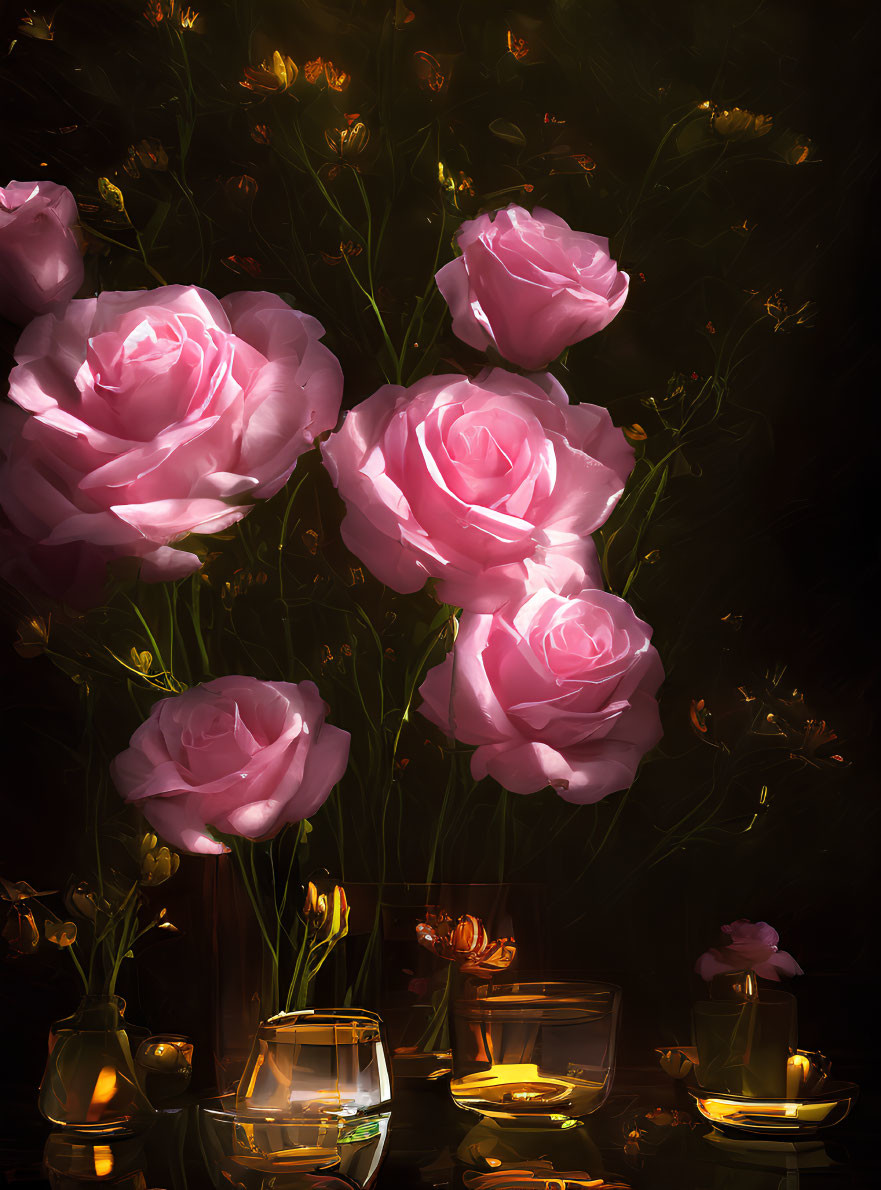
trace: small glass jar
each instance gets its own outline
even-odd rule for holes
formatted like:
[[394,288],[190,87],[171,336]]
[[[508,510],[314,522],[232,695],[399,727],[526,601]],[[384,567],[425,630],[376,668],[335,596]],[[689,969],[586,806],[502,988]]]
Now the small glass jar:
[[608,1097],[613,1077],[621,992],[615,985],[592,982],[534,982],[484,987],[476,998],[457,1000],[454,1010],[452,1096],[456,1105],[492,1118],[528,1120],[537,1125],[555,1125],[587,1116],[597,1110]]
[[780,990],[763,988],[742,999],[711,999],[694,1004],[694,1032],[698,1061],[695,1072],[700,1086],[707,1090],[748,1097],[784,1097],[787,1093],[788,1060],[797,1050],[797,1002],[792,995]]
[[191,1081],[194,1046],[187,1036],[176,1034],[161,1034],[147,1037],[138,1047],[135,1057],[135,1064],[150,1102],[156,1105],[177,1097],[186,1091]]
[[351,1115],[373,1111],[391,1101],[391,1080],[381,1018],[363,1009],[300,1010],[277,1015],[260,1026],[236,1095],[236,1111],[296,1117]]
[[136,1130],[155,1114],[146,1095],[133,1061],[123,1014],[126,1002],[114,995],[88,995],[83,998],[75,1014],[51,1026],[49,1038],[49,1054],[39,1093],[39,1111],[53,1125],[96,1136],[124,1135]]

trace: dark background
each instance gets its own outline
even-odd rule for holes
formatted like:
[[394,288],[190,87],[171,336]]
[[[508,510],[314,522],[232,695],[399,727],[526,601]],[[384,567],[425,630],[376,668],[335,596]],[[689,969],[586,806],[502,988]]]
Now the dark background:
[[[570,149],[596,161],[590,177],[523,165],[532,201],[552,207],[580,228],[614,233],[662,134],[691,101],[774,114],[774,138],[786,129],[811,139],[811,157],[800,166],[750,155],[766,138],[736,145],[733,164],[700,181],[688,160],[670,180],[671,193],[651,191],[619,258],[634,279],[626,312],[600,340],[576,347],[568,359],[571,395],[609,403],[616,421],[656,430],[642,397],[664,395],[670,376],[706,375],[714,346],[706,322],[722,330],[745,288],[764,298],[782,288],[792,309],[815,302],[813,324],[774,334],[770,318],[732,378],[724,418],[697,441],[685,471],[673,480],[645,542],[660,560],[641,572],[628,597],[652,625],[669,673],[662,704],[667,732],[660,761],[646,766],[622,821],[626,840],[593,873],[581,873],[580,818],[532,863],[515,853],[507,878],[543,883],[550,965],[621,983],[625,990],[624,1061],[646,1064],[650,1045],[686,1039],[694,956],[715,942],[718,925],[740,916],[771,921],[807,973],[798,983],[802,1044],[829,1052],[840,1075],[861,1079],[875,1009],[878,635],[877,400],[877,6],[868,4],[646,2],[518,6],[413,3],[415,48],[454,58],[448,94],[426,97],[411,80],[384,97],[357,91],[385,5],[254,5],[255,21],[296,58],[331,52],[356,78],[345,108],[369,112],[375,136],[405,137],[407,119],[437,119],[447,162],[473,179],[475,194],[460,194],[461,218],[525,194],[484,199],[512,182],[511,147],[485,131],[489,120],[507,118],[540,139],[546,112],[565,116]],[[49,176],[95,204],[98,175],[131,187],[133,210],[148,219],[151,189],[132,185],[120,169],[129,143],[148,135],[174,142],[174,109],[160,103],[161,54],[136,6],[82,0],[59,5],[52,43],[22,37],[0,68],[1,179]],[[62,887],[76,863],[82,774],[53,741],[80,750],[79,690],[44,658],[22,659],[11,649],[21,605],[10,595],[3,630],[0,873],[44,888]],[[637,865],[669,803],[687,802],[705,778],[704,748],[687,726],[690,700],[705,697],[722,732],[733,691],[782,664],[814,715],[834,729],[840,762],[768,764],[770,799],[751,832],[697,838],[648,872]],[[265,284],[307,303],[295,272],[254,281],[220,264],[229,254],[260,256],[256,227],[273,240],[276,168],[230,109],[247,52],[245,6],[205,4],[215,48],[199,69],[218,78],[222,114],[200,119],[189,181],[210,213],[215,238],[203,281],[218,293]],[[183,935],[146,956],[123,993],[149,1025],[205,1036],[208,933],[200,860],[185,860],[168,898]],[[4,1078],[25,1089],[41,1076],[46,1024],[71,1010],[76,988],[64,966],[43,953],[29,960],[6,957],[0,970]],[[346,275],[315,264],[323,297],[338,314],[327,339],[344,364],[349,405],[379,385],[376,330],[360,312],[347,319]],[[412,181],[387,194],[395,209],[384,275],[391,315],[433,244],[419,241],[415,215],[433,191],[414,166]],[[512,24],[537,47],[524,85],[511,89],[495,67]],[[168,280],[199,280],[183,214],[168,235],[161,269]],[[224,177],[253,174],[262,187],[249,229],[224,202]],[[305,231],[310,261],[334,247],[334,231],[317,219]],[[473,362],[445,329],[430,364]],[[383,203],[385,156],[361,163],[377,207]],[[765,779],[760,763],[732,816],[745,817]],[[0,47],[16,37],[19,6],[3,4]],[[562,822],[549,793],[522,810]],[[91,277],[114,276],[118,261],[91,254]],[[76,64],[112,82],[102,91],[77,82]],[[729,248],[743,218],[754,228],[742,253]],[[1,348],[8,366],[15,335],[6,327]]]

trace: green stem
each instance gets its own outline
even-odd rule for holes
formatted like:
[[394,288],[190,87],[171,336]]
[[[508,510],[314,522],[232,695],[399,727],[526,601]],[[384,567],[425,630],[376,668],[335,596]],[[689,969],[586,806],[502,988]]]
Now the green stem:
[[443,1028],[448,1022],[450,1000],[453,983],[454,964],[449,962],[446,975],[443,992],[424,1032],[416,1044],[417,1050],[424,1053],[431,1052],[437,1044],[437,1039]]
[[201,589],[201,576],[197,573],[191,577],[191,600],[189,611],[203,667],[203,677],[211,677],[211,666],[202,631],[200,611]]
[[[256,893],[256,887],[252,888],[247,868],[241,851],[242,843],[235,843],[231,849],[237,862],[245,889],[252,906],[258,926],[271,956],[277,980],[278,960],[278,955],[274,947],[266,926]],[[251,848],[253,862],[253,844]]]

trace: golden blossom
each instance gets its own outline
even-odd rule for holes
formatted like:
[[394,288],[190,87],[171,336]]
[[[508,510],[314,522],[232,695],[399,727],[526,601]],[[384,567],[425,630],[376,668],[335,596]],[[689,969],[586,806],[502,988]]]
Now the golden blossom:
[[277,49],[273,54],[271,60],[265,60],[257,67],[246,67],[244,71],[244,79],[239,81],[239,85],[256,93],[269,94],[288,91],[296,81],[299,73],[298,67],[288,55],[282,55]]
[[307,927],[321,941],[333,944],[348,934],[349,908],[345,892],[341,886],[335,885],[330,893],[319,892],[315,884],[309,880],[303,914]]

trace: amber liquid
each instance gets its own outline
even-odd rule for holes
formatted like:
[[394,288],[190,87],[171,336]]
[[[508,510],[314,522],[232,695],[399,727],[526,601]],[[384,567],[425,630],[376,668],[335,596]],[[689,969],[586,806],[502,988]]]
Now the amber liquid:
[[520,1117],[531,1116],[571,1118],[588,1115],[601,1105],[607,1094],[607,1072],[598,1069],[596,1080],[570,1075],[540,1073],[537,1064],[497,1064],[487,1070],[452,1079],[450,1086],[454,1101],[459,1105],[492,1117]]

